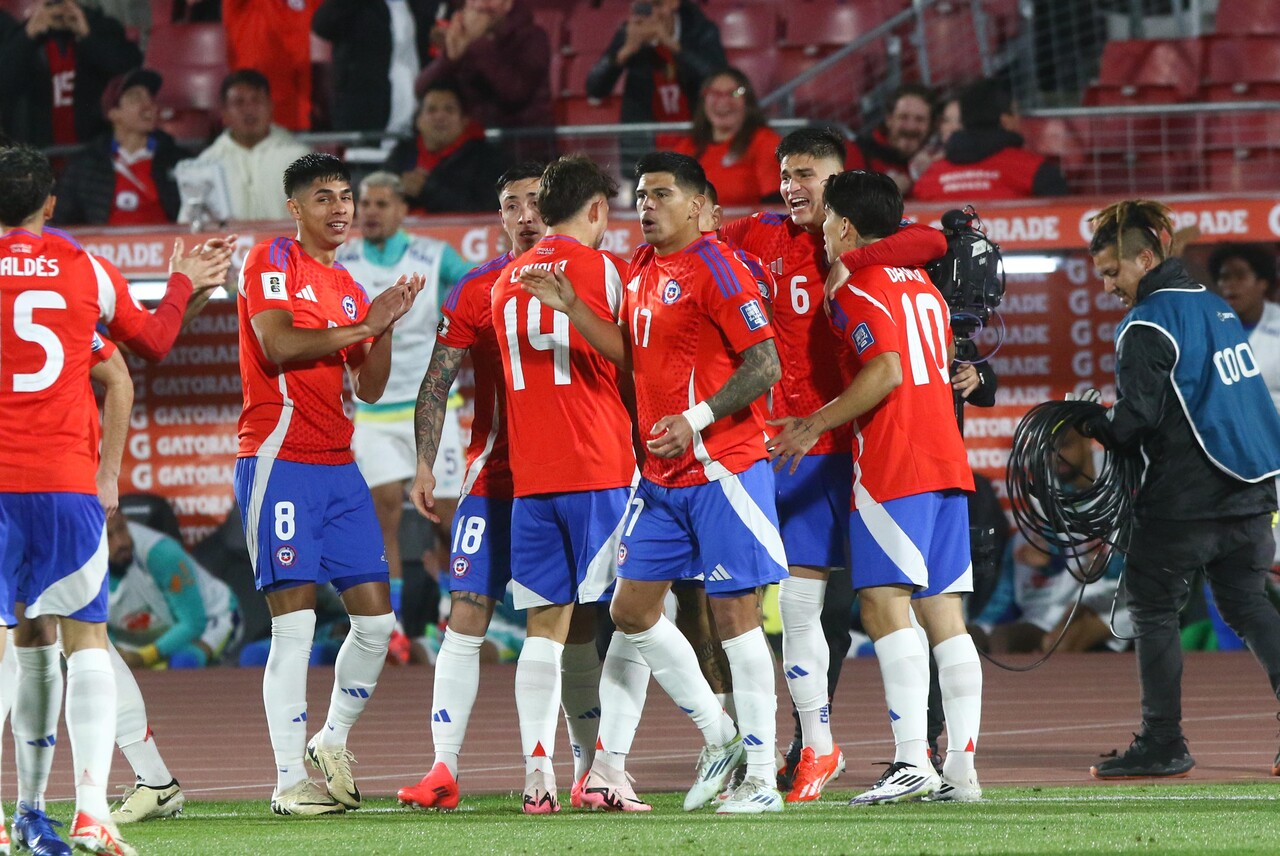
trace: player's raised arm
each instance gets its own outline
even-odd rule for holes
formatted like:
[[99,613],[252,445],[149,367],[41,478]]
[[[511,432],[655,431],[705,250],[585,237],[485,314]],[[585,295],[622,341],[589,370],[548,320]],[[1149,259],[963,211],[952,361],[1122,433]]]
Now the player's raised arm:
[[410,491],[411,499],[419,513],[434,522],[440,523],[440,517],[433,511],[435,482],[433,471],[442,434],[450,389],[467,350],[448,346],[437,341],[420,387],[415,407],[415,441],[418,460],[415,479]]
[[626,371],[630,371],[624,333],[618,324],[597,314],[583,302],[578,300],[572,283],[562,270],[526,269],[520,275],[520,281],[523,289],[534,296],[545,306],[564,313],[593,348],[607,359]]
[[113,514],[118,505],[118,483],[134,395],[134,387],[126,364],[121,354],[113,348],[111,355],[91,368],[90,376],[105,387],[103,410],[101,448],[96,480],[99,499],[107,516]]
[[781,364],[773,339],[767,339],[749,347],[741,353],[742,363],[718,391],[681,414],[663,417],[653,426],[652,433],[657,438],[646,443],[650,452],[659,457],[678,457],[688,450],[695,431],[701,431],[718,419],[737,412],[765,394],[781,377]]

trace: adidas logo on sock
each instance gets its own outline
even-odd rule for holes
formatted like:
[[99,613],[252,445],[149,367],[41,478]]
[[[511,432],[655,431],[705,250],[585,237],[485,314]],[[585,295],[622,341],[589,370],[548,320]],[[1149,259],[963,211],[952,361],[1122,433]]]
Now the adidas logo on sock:
[[748,746],[758,746],[763,745],[763,741],[751,733],[743,737],[742,742]]
[[292,722],[299,723],[303,723],[307,722],[308,717],[306,712],[304,710],[299,716],[292,719]]
[[369,691],[363,688],[357,687],[352,688],[341,688],[341,692],[357,698],[368,699],[370,695]]
[[577,716],[577,719],[584,720],[599,719],[601,714],[601,710],[598,706]]
[[433,714],[432,719],[433,722],[447,723],[451,723],[451,719],[446,709],[441,709]]
[[889,711],[889,717],[891,722],[896,722],[901,718],[896,712],[891,709]]
[[809,676],[807,675],[811,674],[798,665],[796,665],[785,671],[785,676],[789,679],[796,679],[800,677]]
[[30,740],[26,741],[27,745],[44,748],[50,748],[56,745],[56,736],[52,734],[35,740]]

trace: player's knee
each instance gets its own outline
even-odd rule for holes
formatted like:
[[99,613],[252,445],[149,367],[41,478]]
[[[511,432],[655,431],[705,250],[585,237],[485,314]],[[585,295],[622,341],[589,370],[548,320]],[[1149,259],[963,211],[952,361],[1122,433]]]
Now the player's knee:
[[386,613],[382,615],[372,616],[350,615],[350,633],[355,644],[370,652],[383,651],[387,649],[391,635],[395,627],[395,613]]
[[624,633],[629,634],[639,633],[649,629],[657,622],[661,615],[661,611],[656,615],[650,615],[643,605],[632,601],[615,599],[612,603],[610,609],[610,615],[616,627]]

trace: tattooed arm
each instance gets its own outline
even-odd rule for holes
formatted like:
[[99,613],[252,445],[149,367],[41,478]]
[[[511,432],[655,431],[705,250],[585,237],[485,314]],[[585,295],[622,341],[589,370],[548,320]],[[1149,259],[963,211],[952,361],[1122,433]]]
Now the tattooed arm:
[[[710,408],[712,420],[738,412],[766,393],[781,376],[780,362],[773,339],[768,339],[746,349],[741,355],[743,361],[721,388],[704,402]],[[651,429],[651,434],[657,439],[649,440],[646,445],[651,453],[660,458],[676,458],[686,452],[692,442],[694,428],[687,415],[677,414],[661,418]]]
[[467,350],[447,346],[437,342],[419,390],[415,408],[415,437],[418,461],[416,477],[410,492],[410,497],[420,514],[436,523],[440,523],[440,517],[432,510],[435,503],[433,494],[435,485],[433,468],[438,452],[450,389]]

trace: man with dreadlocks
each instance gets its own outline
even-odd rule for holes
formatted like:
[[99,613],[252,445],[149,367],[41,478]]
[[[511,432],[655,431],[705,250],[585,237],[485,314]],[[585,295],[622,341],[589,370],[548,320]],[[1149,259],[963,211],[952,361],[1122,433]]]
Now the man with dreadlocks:
[[[1274,553],[1271,519],[1278,506],[1273,476],[1280,471],[1280,423],[1239,318],[1226,302],[1193,279],[1167,249],[1172,230],[1169,209],[1156,201],[1130,200],[1107,207],[1093,219],[1094,236],[1089,249],[1105,289],[1129,308],[1116,331],[1116,404],[1079,427],[1109,449],[1142,453],[1147,464],[1135,502],[1125,582],[1136,632],[1143,724],[1128,750],[1093,767],[1090,772],[1098,780],[1185,775],[1195,766],[1180,725],[1182,661],[1177,614],[1187,602],[1193,573],[1203,566],[1222,616],[1248,643],[1280,697],[1280,616],[1264,595],[1264,582]],[[1271,772],[1280,776],[1279,755]]]

